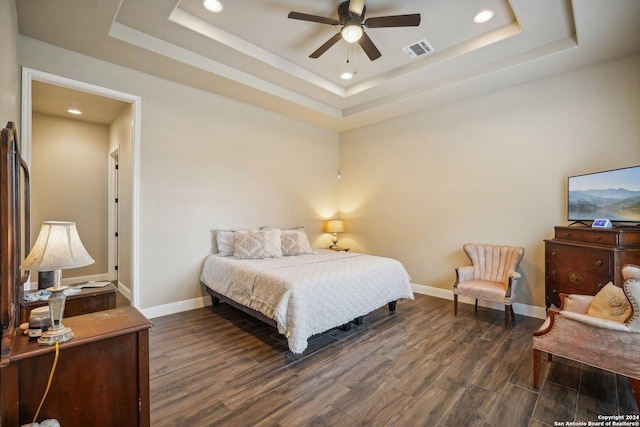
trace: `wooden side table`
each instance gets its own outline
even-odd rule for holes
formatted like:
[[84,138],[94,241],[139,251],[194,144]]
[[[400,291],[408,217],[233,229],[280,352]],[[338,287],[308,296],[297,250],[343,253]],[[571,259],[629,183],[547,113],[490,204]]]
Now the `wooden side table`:
[[[68,296],[65,305],[64,318],[105,310],[116,308],[116,300],[117,288],[112,284],[99,288],[82,288],[80,293]],[[20,306],[20,323],[28,322],[31,311],[35,308],[47,305],[47,301],[26,301],[22,300]],[[36,291],[27,291],[25,294],[38,292]]]
[[[125,427],[150,426],[149,369],[149,329],[153,324],[134,307],[128,306],[64,319],[64,324],[73,330],[75,338],[59,345],[59,358],[49,391],[36,421],[51,418],[57,419],[63,427],[99,425]],[[13,337],[8,365],[2,367],[1,420],[3,425],[16,426],[32,422],[46,388],[55,355],[55,346],[39,346],[37,342],[20,333]]]

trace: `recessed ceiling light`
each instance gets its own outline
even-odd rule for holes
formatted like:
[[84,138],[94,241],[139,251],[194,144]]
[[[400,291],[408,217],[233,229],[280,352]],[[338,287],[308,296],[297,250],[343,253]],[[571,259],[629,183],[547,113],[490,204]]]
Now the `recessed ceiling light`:
[[72,114],[76,115],[80,115],[83,113],[79,110],[75,109],[68,109],[67,111]]
[[215,13],[218,13],[222,11],[224,7],[222,3],[218,0],[204,0],[203,3],[204,7],[208,10]]
[[340,75],[340,78],[344,80],[348,80],[352,78],[353,76],[353,74],[348,72],[345,72]]
[[494,14],[495,13],[491,10],[484,10],[480,12],[474,17],[474,22],[477,23],[483,23],[487,22],[493,18]]

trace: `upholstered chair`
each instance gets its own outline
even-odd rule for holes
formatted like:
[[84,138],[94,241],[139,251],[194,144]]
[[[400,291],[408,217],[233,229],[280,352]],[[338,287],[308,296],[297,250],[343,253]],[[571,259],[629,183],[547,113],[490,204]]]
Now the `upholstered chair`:
[[505,328],[509,328],[509,316],[515,319],[512,304],[515,295],[518,279],[522,276],[516,270],[524,254],[524,248],[518,247],[478,244],[464,244],[463,250],[472,263],[472,266],[459,267],[455,269],[456,273],[456,280],[453,287],[454,299],[454,315],[457,315],[458,296],[470,297],[475,299],[475,311],[477,312],[478,299],[484,300],[505,305]]
[[640,384],[640,297],[640,265],[627,265],[622,268],[624,294],[608,296],[603,305],[609,307],[609,312],[602,315],[593,312],[593,302],[599,297],[601,290],[597,296],[560,294],[561,306],[559,310],[549,309],[547,318],[539,329],[533,333],[534,364],[533,375],[533,384],[537,389],[539,380],[540,352],[547,352],[549,362],[556,355],[598,368],[613,372],[630,378],[636,401],[640,406],[640,394],[637,389]]

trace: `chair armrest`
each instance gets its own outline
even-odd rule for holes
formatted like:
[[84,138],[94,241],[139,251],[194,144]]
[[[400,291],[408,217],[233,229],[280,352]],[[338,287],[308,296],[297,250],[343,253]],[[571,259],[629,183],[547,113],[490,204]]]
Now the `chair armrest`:
[[532,334],[535,336],[539,336],[543,335],[547,333],[552,329],[555,319],[555,317],[558,313],[558,311],[551,309],[548,310],[548,315],[545,320],[543,324]]
[[518,280],[521,276],[522,275],[518,272],[514,271],[509,274],[509,277],[506,289],[505,297],[512,297],[512,293],[514,290]]
[[561,293],[560,295],[561,303],[560,311],[568,311],[577,313],[586,314],[595,296],[587,295],[571,294],[567,294]]
[[473,280],[474,274],[474,267],[472,266],[466,266],[462,267],[459,267],[455,268],[456,274],[456,281],[454,285],[454,287],[459,283]]
[[632,308],[633,312],[631,316],[627,321],[627,323],[631,330],[640,332],[640,267],[638,266],[628,264],[622,270],[625,281],[623,285],[623,289]]

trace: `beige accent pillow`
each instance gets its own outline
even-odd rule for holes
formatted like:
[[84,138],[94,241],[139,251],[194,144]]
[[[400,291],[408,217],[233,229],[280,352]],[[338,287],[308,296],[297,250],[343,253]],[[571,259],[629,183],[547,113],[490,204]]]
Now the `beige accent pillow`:
[[237,230],[235,237],[235,241],[233,257],[237,259],[261,259],[269,256],[265,246],[266,246],[265,232],[259,231]]
[[617,321],[623,323],[628,319],[632,312],[631,306],[622,288],[616,286],[610,281],[596,294],[587,311],[587,315],[604,319]]
[[287,256],[293,256],[303,254],[309,254],[313,252],[304,228],[300,227],[295,229],[282,229],[282,255]]

